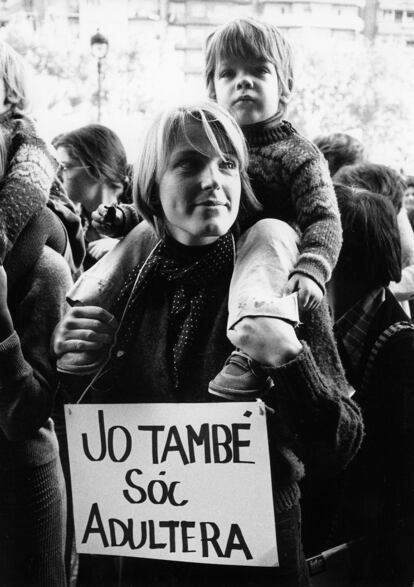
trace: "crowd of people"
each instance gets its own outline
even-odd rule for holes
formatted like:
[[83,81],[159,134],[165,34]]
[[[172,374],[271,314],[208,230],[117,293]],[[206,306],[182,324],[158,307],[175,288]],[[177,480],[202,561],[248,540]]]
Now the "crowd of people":
[[[94,123],[55,137],[52,148],[43,141],[31,116],[24,60],[6,43],[0,42],[0,504],[0,583],[6,587],[177,586],[372,587],[412,587],[414,580],[414,407],[412,399],[414,335],[410,304],[414,296],[414,234],[412,224],[412,178],[370,160],[362,142],[343,132],[308,140],[284,118],[294,87],[292,46],[275,26],[247,17],[218,27],[206,40],[206,101],[163,109],[150,124],[132,172],[119,137],[108,127]],[[266,405],[274,515],[279,563],[278,567],[206,565],[75,553],[71,475],[63,405],[85,401],[95,404],[165,403],[173,410],[178,403],[253,401],[260,398]]]

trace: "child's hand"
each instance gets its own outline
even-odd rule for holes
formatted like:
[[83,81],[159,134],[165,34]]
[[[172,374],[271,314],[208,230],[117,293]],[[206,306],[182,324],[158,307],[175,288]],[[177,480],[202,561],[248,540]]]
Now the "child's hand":
[[301,274],[294,274],[289,280],[285,289],[287,295],[296,291],[298,292],[299,311],[307,311],[313,310],[321,303],[323,296],[323,292],[313,279]]
[[101,236],[116,237],[119,233],[124,220],[122,211],[115,206],[108,206],[101,204],[92,214],[92,225]]
[[108,237],[104,237],[93,241],[89,243],[87,248],[88,252],[91,256],[91,257],[97,261],[101,258],[107,253],[114,248],[115,245],[119,243],[118,239]]

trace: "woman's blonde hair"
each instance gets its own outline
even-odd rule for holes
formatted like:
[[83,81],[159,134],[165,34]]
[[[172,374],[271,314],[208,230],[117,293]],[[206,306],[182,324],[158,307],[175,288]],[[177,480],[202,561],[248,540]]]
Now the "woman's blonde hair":
[[[158,236],[163,237],[165,233],[165,224],[159,196],[158,186],[168,164],[170,154],[179,140],[184,137],[192,144],[188,136],[188,124],[200,124],[214,151],[224,159],[230,154],[236,158],[238,162],[241,182],[241,196],[240,207],[242,214],[247,216],[261,209],[260,205],[253,193],[247,173],[248,155],[244,137],[239,127],[231,115],[216,103],[208,102],[202,104],[176,107],[169,109],[158,114],[147,132],[135,169],[133,191],[134,201],[139,213],[153,226]],[[195,149],[199,150],[198,146],[192,145]]]
[[28,72],[26,64],[22,56],[17,53],[9,44],[4,41],[0,40],[0,69],[5,88],[5,104],[10,104],[11,109],[25,112],[30,109],[31,101],[29,97],[29,87]]

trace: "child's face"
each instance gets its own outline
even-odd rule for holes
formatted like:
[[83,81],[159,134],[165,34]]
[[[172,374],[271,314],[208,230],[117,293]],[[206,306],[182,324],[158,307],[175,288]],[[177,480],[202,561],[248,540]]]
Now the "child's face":
[[195,122],[187,125],[188,139],[182,135],[170,153],[167,165],[159,184],[159,197],[163,212],[164,220],[168,233],[180,243],[192,246],[199,246],[211,243],[228,231],[235,221],[239,209],[241,186],[238,160],[229,153],[224,160],[215,152],[200,123]]
[[277,113],[279,102],[279,86],[277,74],[274,64],[264,60],[252,58],[226,58],[217,63],[214,79],[214,87],[217,102],[230,111],[240,126],[264,121]]

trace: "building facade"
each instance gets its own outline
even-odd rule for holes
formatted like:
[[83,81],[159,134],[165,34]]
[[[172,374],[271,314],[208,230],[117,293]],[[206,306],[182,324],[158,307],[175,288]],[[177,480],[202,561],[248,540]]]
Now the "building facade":
[[4,25],[17,14],[25,14],[35,27],[41,26],[43,22],[53,20],[57,25],[69,27],[80,43],[87,45],[92,34],[98,29],[110,38],[112,44],[121,47],[126,45],[129,39],[149,32],[168,43],[176,52],[180,66],[187,79],[200,77],[202,66],[202,54],[204,42],[207,36],[216,26],[233,18],[252,15],[273,23],[284,31],[292,39],[307,32],[317,33],[318,39],[350,39],[364,34],[371,39],[380,39],[386,42],[397,42],[414,47],[414,0],[54,0],[50,2],[43,0],[0,0],[0,25]]
[[376,24],[375,37],[387,42],[398,42],[414,48],[414,0],[379,0],[376,12]]

